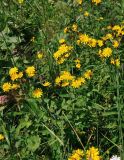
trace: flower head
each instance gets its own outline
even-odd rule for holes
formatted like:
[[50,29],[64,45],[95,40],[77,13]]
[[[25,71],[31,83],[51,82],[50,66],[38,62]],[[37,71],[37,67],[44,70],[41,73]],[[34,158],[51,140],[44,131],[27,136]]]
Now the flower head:
[[3,84],[2,87],[3,91],[5,92],[9,92],[11,89],[11,84],[8,82],[7,82]]
[[5,137],[4,138],[3,134],[0,134],[0,140],[3,140]]
[[99,152],[97,148],[93,147],[91,147],[88,151],[87,149],[86,156],[87,160],[91,160],[89,159],[96,160],[100,160]]
[[34,98],[40,98],[43,94],[43,93],[42,89],[38,88],[34,90],[32,95],[33,95]]
[[26,74],[27,72],[28,77],[33,77],[34,76],[36,71],[35,72],[35,67],[33,66],[28,67],[26,70]]

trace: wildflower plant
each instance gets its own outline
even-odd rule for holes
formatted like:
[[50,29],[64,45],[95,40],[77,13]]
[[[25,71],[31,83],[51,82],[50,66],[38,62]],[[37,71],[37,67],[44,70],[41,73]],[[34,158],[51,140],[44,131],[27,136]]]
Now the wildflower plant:
[[66,159],[71,160],[103,160],[119,158],[124,159],[124,139],[123,130],[124,116],[123,97],[124,85],[123,80],[124,76],[123,71],[123,62],[124,57],[123,53],[124,21],[123,12],[120,1],[116,0],[88,0],[70,0],[62,1],[48,0],[42,1],[34,0],[28,1],[24,0],[6,1],[0,2],[1,14],[0,18],[1,22],[0,27],[0,81],[0,98],[6,100],[0,103],[0,159],[27,159],[36,160],[40,159],[47,160],[62,160]]

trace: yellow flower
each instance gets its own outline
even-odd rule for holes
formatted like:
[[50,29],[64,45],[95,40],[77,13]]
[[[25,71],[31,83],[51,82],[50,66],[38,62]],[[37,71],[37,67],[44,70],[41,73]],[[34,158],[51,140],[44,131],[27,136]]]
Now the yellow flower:
[[97,40],[98,46],[101,47],[104,45],[102,40]]
[[102,52],[102,50],[99,50],[99,53],[98,53],[101,58],[106,58],[111,56],[112,54],[112,49],[108,47],[106,48],[104,48]]
[[11,68],[9,71],[9,74],[11,78],[12,81],[19,79],[17,78],[22,78],[23,74],[24,73],[20,72],[18,74],[18,68],[17,67],[13,67],[15,68]]
[[67,33],[68,31],[68,27],[65,27],[64,29],[64,33]]
[[24,1],[25,0],[18,0],[18,3],[22,4]]
[[9,71],[9,74],[10,76],[17,73],[18,72],[18,68],[17,67],[13,67],[15,68],[11,68]]
[[28,77],[33,77],[34,76],[36,71],[35,72],[35,67],[33,66],[28,67],[26,70],[26,74],[27,72]]
[[101,38],[105,41],[110,39],[114,39],[113,38],[112,34],[109,33],[107,34],[103,37]]
[[114,60],[113,57],[110,62],[112,64],[118,66],[116,67],[120,67],[120,60],[118,58]]
[[78,88],[83,84],[85,84],[85,79],[81,77],[82,78],[78,78],[74,80],[73,79],[71,86],[74,88]]
[[43,53],[39,52],[37,54],[37,58],[40,59],[44,58],[43,57]]
[[99,152],[97,148],[93,147],[90,148],[90,149],[86,151],[86,159],[88,160],[92,159],[93,160],[100,160]]
[[47,87],[51,85],[51,83],[50,82],[46,82],[42,84],[44,85],[42,86]]
[[97,40],[92,38],[89,38],[88,45],[91,47],[96,47],[97,43]]
[[60,39],[59,42],[61,44],[65,43],[65,39]]
[[119,59],[115,59],[115,63],[118,68],[120,65],[120,60]]
[[79,62],[77,65],[76,63],[76,68],[80,69],[81,68],[81,64]]
[[4,139],[5,137],[4,138],[3,134],[0,134],[0,141]]
[[77,2],[80,6],[82,4],[83,0],[77,0]]
[[115,40],[113,43],[113,47],[116,48],[118,48],[119,44],[119,42]]
[[20,85],[18,84],[12,84],[11,89],[17,90],[16,89],[20,88]]
[[42,89],[38,88],[34,90],[33,93],[33,97],[36,98],[40,98],[43,94],[43,93]]
[[72,155],[67,159],[69,160],[82,160],[82,159],[84,155],[83,150],[79,149],[78,149],[74,151],[73,151]]
[[89,12],[85,11],[84,14],[84,16],[88,17],[89,16]]
[[78,27],[77,24],[73,24],[72,27],[72,31],[76,32]]
[[102,0],[92,0],[92,3],[95,3],[96,5],[102,2],[100,1]]
[[80,42],[86,44],[89,42],[89,36],[85,34],[80,34],[79,37]]
[[19,72],[18,74],[18,78],[22,78],[23,76],[23,72]]
[[110,62],[110,63],[114,65],[115,64],[115,60],[112,58]]
[[5,92],[9,92],[11,89],[11,84],[7,82],[3,84],[2,87],[3,91]]
[[61,86],[64,87],[68,86],[69,84],[69,82],[66,82],[66,81],[62,83]]
[[91,70],[87,70],[84,74],[84,76],[86,79],[90,79],[93,73]]

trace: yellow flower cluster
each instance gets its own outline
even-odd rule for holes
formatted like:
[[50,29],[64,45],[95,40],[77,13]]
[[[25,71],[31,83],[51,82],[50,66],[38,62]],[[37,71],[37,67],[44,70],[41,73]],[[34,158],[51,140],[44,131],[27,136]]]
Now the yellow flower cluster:
[[114,59],[112,58],[110,63],[117,66],[118,68],[120,65],[120,61],[117,57],[117,59]]
[[105,47],[102,51],[100,48],[98,55],[102,58],[107,58],[111,56],[112,54],[112,49],[108,47],[106,49]]
[[112,27],[111,30],[116,32],[116,36],[118,37],[119,36],[124,35],[124,29],[123,31],[124,27],[124,26],[120,25],[122,26],[116,25]]
[[[99,154],[99,150],[97,148],[93,147],[90,147],[92,148],[88,148],[90,149],[86,151],[86,160],[100,160],[101,158]],[[79,149],[75,150],[74,150],[72,154],[68,159],[69,160],[82,160],[85,156],[85,152],[84,154],[83,150]]]
[[10,77],[12,81],[14,81],[23,77],[23,73],[22,72],[18,72],[18,68],[16,67],[14,67],[10,69],[9,72]]
[[107,34],[103,37],[101,38],[105,41],[108,40],[113,39],[113,35],[109,33]]
[[102,0],[92,0],[92,3],[95,3],[96,5],[102,2],[100,1]]
[[60,76],[58,76],[55,80],[55,84],[60,86],[61,85],[63,87],[68,86],[72,80],[74,80],[75,77],[71,75],[71,73],[67,71],[61,71]]
[[99,152],[97,148],[93,147],[92,147],[88,150],[87,150],[86,154],[87,160],[91,160],[89,159],[96,160],[100,160]]
[[43,93],[42,89],[38,88],[34,90],[32,94],[34,98],[40,98],[43,94]]
[[3,84],[2,87],[2,88],[4,92],[8,92],[13,89],[14,90],[18,89],[19,87],[20,89],[20,85],[16,84],[12,84],[8,82],[7,82]]
[[3,134],[0,134],[0,141],[4,139],[5,137],[4,138]]
[[28,77],[33,77],[35,75],[36,71],[34,66],[30,66],[29,68],[28,66],[25,72],[27,73]]
[[73,151],[72,155],[67,159],[70,160],[82,160],[82,159],[84,155],[84,154],[83,150],[79,149],[78,149],[74,151]]
[[65,44],[60,45],[60,48],[59,46],[58,51],[53,54],[54,59],[56,60],[58,64],[62,64],[66,59],[67,58],[70,56],[70,52],[72,51],[73,47],[72,46],[68,46],[68,45],[64,43]]
[[60,73],[60,77],[59,75],[55,80],[55,84],[63,87],[70,86],[74,88],[78,88],[82,86],[84,83],[85,85],[86,80],[84,79],[90,79],[92,75],[92,71],[91,70],[87,70],[84,74],[84,76],[76,78],[75,76],[71,75],[71,73],[67,71],[63,71]]
[[98,45],[100,47],[104,46],[103,45],[103,40],[97,40],[94,38],[89,37],[87,34],[80,34],[79,36],[79,40],[78,38],[77,43],[78,45],[82,43],[94,48],[95,47]]
[[78,78],[73,80],[71,84],[72,87],[74,88],[78,88],[82,86],[82,84],[85,84],[85,78],[81,77]]

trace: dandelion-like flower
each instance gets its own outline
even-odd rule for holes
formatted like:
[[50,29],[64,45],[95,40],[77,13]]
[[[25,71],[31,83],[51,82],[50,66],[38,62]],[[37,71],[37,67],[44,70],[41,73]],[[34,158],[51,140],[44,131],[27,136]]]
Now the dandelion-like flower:
[[43,93],[42,89],[38,88],[34,90],[33,93],[32,93],[34,98],[40,98],[43,94]]
[[34,76],[36,71],[35,72],[35,67],[33,66],[31,66],[27,68],[25,72],[27,73],[28,77],[33,77]]
[[90,149],[86,151],[86,159],[88,160],[92,159],[90,160],[100,160],[99,152],[97,148],[93,147],[90,148]]
[[3,91],[5,92],[9,92],[11,89],[11,84],[8,82],[7,82],[3,84],[2,87]]
[[83,150],[79,149],[75,150],[74,150],[72,154],[68,159],[69,160],[82,160],[82,159],[84,155]]

